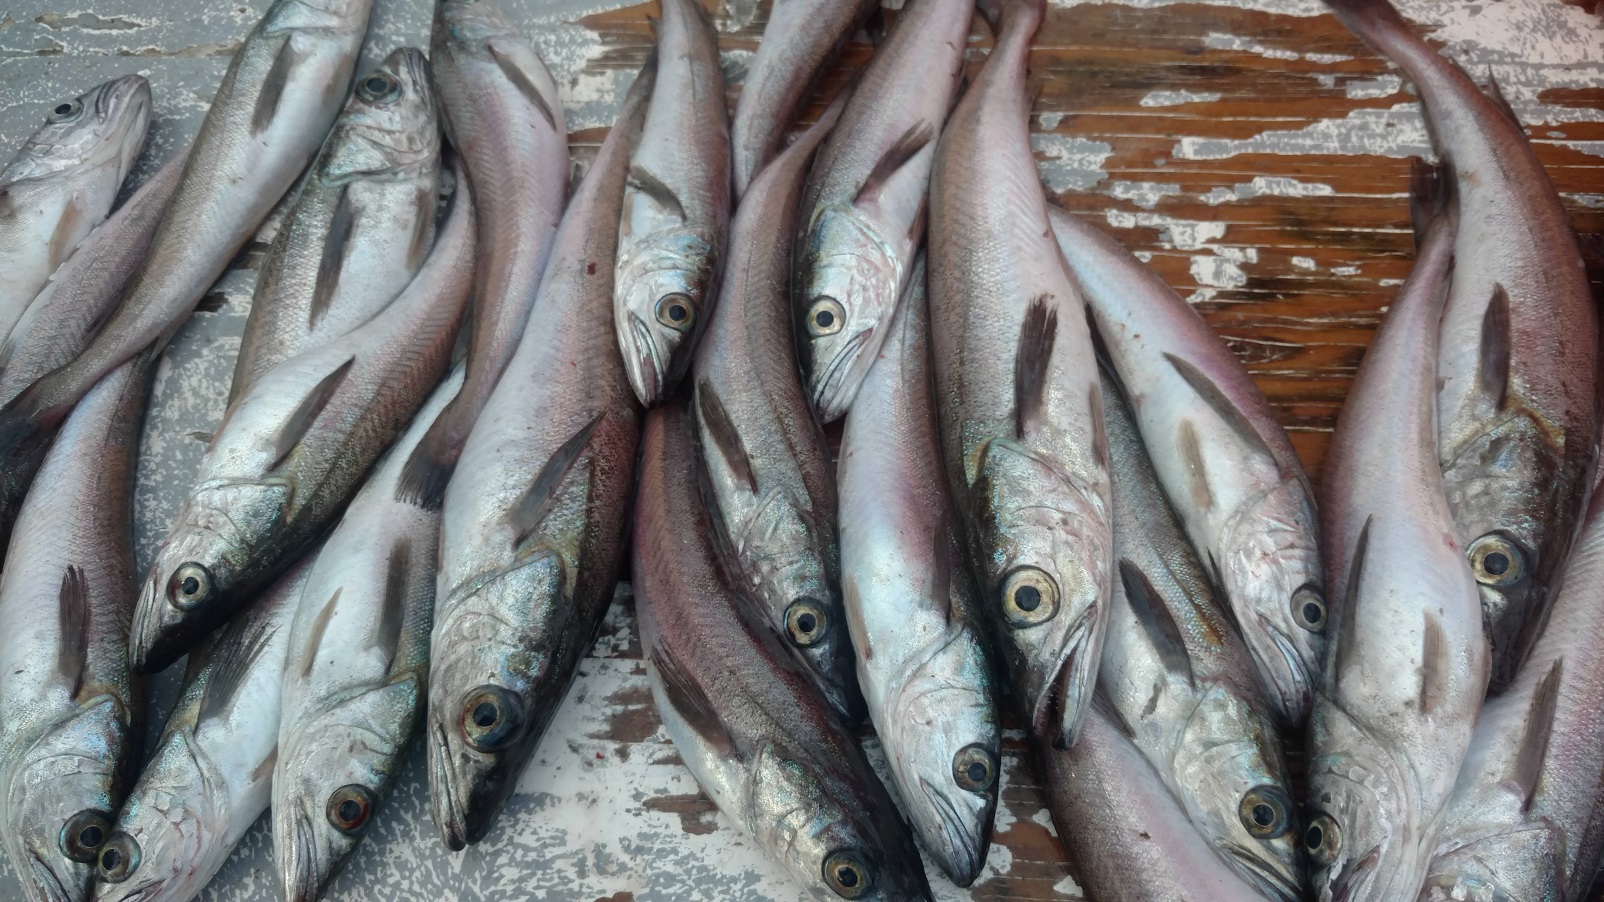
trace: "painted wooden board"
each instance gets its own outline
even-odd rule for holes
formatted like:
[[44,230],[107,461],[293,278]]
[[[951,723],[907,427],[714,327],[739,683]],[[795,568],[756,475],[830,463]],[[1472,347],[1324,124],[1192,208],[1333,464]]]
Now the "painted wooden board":
[[[1412,246],[1407,219],[1407,156],[1430,152],[1415,97],[1396,75],[1311,0],[1211,0],[1207,2],[1056,0],[1031,61],[1040,87],[1031,123],[1043,180],[1067,207],[1109,229],[1191,300],[1252,368],[1317,479],[1335,414],[1378,317],[1410,267]],[[805,897],[713,808],[681,766],[650,705],[628,593],[624,590],[500,826],[484,844],[462,853],[446,853],[429,821],[420,752],[330,896],[336,900],[743,900],[789,902]],[[0,154],[10,155],[53,104],[113,75],[137,70],[151,79],[156,104],[150,146],[134,177],[141,180],[197,129],[228,58],[269,0],[8,0],[0,9]],[[1524,122],[1584,236],[1596,291],[1604,285],[1604,23],[1589,0],[1404,0],[1404,13],[1480,79],[1490,68]],[[220,418],[260,258],[276,224],[271,222],[175,341],[161,367],[142,453],[135,515],[144,567],[196,471],[204,435]],[[607,0],[505,0],[559,80],[577,159],[588,160],[650,43],[647,21],[656,4],[623,6]],[[1003,795],[986,872],[970,891],[931,877],[940,900],[1080,899],[1017,730],[1005,742]],[[277,898],[268,833],[259,823],[202,898],[223,902],[262,902]],[[374,62],[398,44],[426,44],[431,0],[378,0],[365,58]],[[732,81],[742,72],[766,20],[767,1],[724,0],[714,9]],[[818,89],[821,101],[843,87],[872,51],[859,39]],[[155,732],[177,686],[170,674],[156,685]],[[0,901],[21,898],[9,866],[0,863]],[[970,59],[978,66],[990,37],[977,19]]]

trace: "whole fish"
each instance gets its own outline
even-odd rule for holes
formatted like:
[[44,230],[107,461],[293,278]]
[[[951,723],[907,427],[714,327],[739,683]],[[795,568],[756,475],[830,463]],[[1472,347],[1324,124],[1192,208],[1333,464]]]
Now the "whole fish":
[[281,701],[278,753],[273,780],[273,843],[284,900],[306,902],[317,899],[350,853],[370,829],[376,811],[394,786],[424,708],[439,536],[440,514],[396,497],[403,466],[413,448],[462,384],[460,366],[436,391],[355,498],[317,556],[290,627]]
[[1098,684],[1108,709],[1183,808],[1186,817],[1222,859],[1266,897],[1295,902],[1304,898],[1303,874],[1293,799],[1271,708],[1262,697],[1252,659],[1220,603],[1174,511],[1165,498],[1134,421],[1116,383],[1105,374],[1103,383],[1113,482],[1114,537],[1117,573]]
[[924,262],[916,261],[906,295],[888,326],[880,362],[869,371],[843,432],[839,469],[843,587],[848,621],[857,655],[859,681],[905,808],[923,845],[955,883],[966,887],[977,878],[988,851],[999,785],[1000,749],[996,688],[988,655],[978,592],[967,566],[941,461],[931,383]]
[[694,476],[684,462],[695,453],[690,416],[684,401],[675,401],[649,413],[643,443],[641,483],[635,511],[633,572],[643,651],[655,704],[679,755],[713,801],[817,899],[928,900],[932,897],[912,836],[851,733],[770,628],[743,618],[741,602],[722,580]]
[[372,0],[275,0],[232,58],[191,149],[181,180],[157,227],[148,251],[104,326],[72,361],[38,379],[0,410],[0,523],[11,521],[51,438],[73,405],[106,373],[145,350],[164,346],[312,159],[340,110],[366,29]]
[[68,420],[41,468],[42,480],[23,506],[0,579],[0,726],[0,841],[23,885],[24,898],[46,902],[77,902],[86,898],[100,846],[111,832],[113,815],[131,781],[143,727],[144,684],[130,677],[125,639],[131,612],[133,484],[145,390],[152,360],[144,356],[109,374]]
[[781,0],[772,4],[759,46],[750,62],[730,127],[735,198],[743,195],[757,174],[780,150],[796,114],[822,69],[833,59],[861,22],[877,4],[872,0]]
[[81,96],[55,105],[40,128],[0,172],[0,343],[7,335],[49,278],[111,210],[123,180],[144,146],[151,105],[150,83],[140,75],[126,75],[101,84]]
[[1239,361],[1196,312],[1155,273],[1112,238],[1056,207],[1050,221],[1074,282],[1084,296],[1117,379],[1131,400],[1136,423],[1164,490],[1233,616],[1279,717],[1290,726],[1304,723],[1319,678],[1327,621],[1315,507],[1307,476],[1272,410]]
[[1082,300],[1071,284],[1048,228],[1046,206],[1029,143],[1026,65],[1031,40],[1044,16],[1044,0],[1007,0],[1001,11],[997,40],[983,70],[954,111],[936,153],[930,199],[929,285],[936,388],[947,475],[954,489],[989,616],[995,620],[1032,732],[1063,745],[1070,745],[1094,686],[1109,606],[1112,533],[1101,389]]
[[[1474,580],[1454,533],[1435,452],[1437,327],[1453,266],[1454,218],[1451,204],[1425,224],[1414,269],[1368,349],[1338,421],[1326,468],[1321,514],[1330,586],[1339,624],[1310,720],[1309,817],[1303,839],[1315,870],[1314,883],[1322,902],[1387,902],[1414,897],[1426,876],[1445,808],[1471,737],[1487,684],[1489,654]],[[1417,191],[1430,182],[1417,176]]]
[[1493,691],[1506,686],[1543,622],[1550,586],[1571,544],[1591,476],[1597,421],[1598,320],[1578,240],[1558,194],[1495,81],[1485,96],[1463,71],[1427,44],[1386,0],[1330,0],[1342,23],[1399,67],[1419,93],[1434,145],[1455,179],[1461,210],[1454,246],[1456,265],[1442,324],[1442,351],[1438,357],[1439,457],[1454,524],[1478,583],[1494,651]]
[[657,53],[658,77],[642,129],[632,148],[621,214],[615,268],[614,306],[617,338],[634,392],[643,405],[650,407],[671,395],[691,362],[695,344],[707,322],[716,298],[731,204],[730,150],[723,78],[714,27],[699,0],[664,0]]
[[440,161],[440,132],[426,58],[420,50],[401,47],[361,78],[304,182],[261,267],[233,378],[230,399],[238,398],[255,381],[282,360],[340,337],[369,319],[402,292],[421,266],[433,242]]
[[798,251],[797,310],[799,343],[809,399],[821,420],[828,423],[845,414],[888,332],[895,307],[909,277],[914,254],[924,230],[927,192],[939,134],[959,88],[974,0],[917,0],[907,5],[853,88],[839,122],[820,150],[804,195]]
[[612,260],[630,140],[637,132],[653,77],[650,62],[624,100],[622,111],[564,215],[528,327],[501,381],[465,444],[461,463],[444,500],[426,729],[432,815],[446,845],[455,850],[484,839],[536,749],[607,609],[626,554],[627,517],[639,434],[638,411],[612,331]]
[[434,248],[412,283],[380,314],[336,342],[308,350],[273,367],[230,405],[202,460],[197,481],[183,501],[140,592],[131,641],[135,670],[152,673],[165,667],[259,592],[332,524],[378,456],[404,428],[446,372],[468,291],[474,259],[473,207],[465,181],[459,180],[451,211]]
[[720,288],[719,308],[696,352],[693,370],[699,461],[719,552],[736,591],[757,607],[813,674],[826,698],[850,724],[862,720],[864,703],[854,680],[852,646],[841,606],[839,547],[835,530],[836,498],[828,446],[803,393],[797,370],[789,307],[791,257],[790,234],[806,164],[840,108],[834,108],[763,170],[751,186],[733,222],[729,252],[732,268]]
[[442,0],[437,4],[431,43],[435,80],[441,97],[447,134],[461,155],[477,202],[479,246],[471,306],[466,383],[411,456],[402,492],[437,510],[469,433],[515,351],[531,312],[563,209],[569,174],[567,132],[558,88],[541,59],[496,0]]
[[139,780],[123,805],[98,856],[96,902],[183,902],[195,898],[223,865],[240,839],[268,806],[278,738],[282,674],[289,645],[290,624],[316,554],[311,554],[293,567],[226,628],[191,656],[181,692]]

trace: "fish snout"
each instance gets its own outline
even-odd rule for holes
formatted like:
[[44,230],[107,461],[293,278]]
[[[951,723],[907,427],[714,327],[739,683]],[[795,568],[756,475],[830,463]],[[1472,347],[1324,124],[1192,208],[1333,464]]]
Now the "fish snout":
[[1298,727],[1304,724],[1312,705],[1313,687],[1310,673],[1295,643],[1279,629],[1259,614],[1255,618],[1261,632],[1273,649],[1273,654],[1263,654],[1262,643],[1249,643],[1250,651],[1256,664],[1277,718],[1284,726]]
[[810,389],[812,405],[821,422],[828,423],[843,417],[854,400],[862,381],[859,363],[862,351],[871,336],[872,329],[864,329],[854,335],[840,346]]
[[451,762],[452,751],[447,735],[448,726],[442,722],[437,712],[431,711],[428,726],[427,768],[429,781],[431,814],[446,846],[453,851],[461,851],[469,842],[465,814],[459,807],[458,795],[453,786],[455,775]]
[[650,407],[662,402],[666,375],[662,355],[650,328],[639,315],[632,312],[629,316],[628,327],[623,356],[629,381],[637,397],[645,407]]
[[927,778],[920,777],[920,785],[931,810],[936,813],[939,824],[918,824],[927,850],[950,879],[957,885],[967,887],[974,882],[983,866],[991,819],[981,817],[985,810],[967,815],[962,800],[956,802]]

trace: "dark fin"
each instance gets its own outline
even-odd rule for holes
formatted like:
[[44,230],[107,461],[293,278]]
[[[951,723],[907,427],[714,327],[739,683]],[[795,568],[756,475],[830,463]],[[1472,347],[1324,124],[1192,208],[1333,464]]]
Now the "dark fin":
[[286,39],[279,51],[266,77],[254,108],[250,130],[252,136],[260,136],[275,118],[289,75],[299,61],[299,56],[292,40]]
[[521,546],[541,524],[555,502],[558,490],[564,478],[579,460],[594,430],[604,418],[605,413],[597,415],[565,441],[546,462],[524,493],[508,512],[507,518],[515,533],[514,548]]
[[707,380],[702,379],[696,389],[696,402],[703,426],[723,459],[733,472],[737,479],[741,480],[754,495],[759,491],[750,457],[740,435],[722,402]]
[[1212,492],[1207,480],[1207,476],[1195,427],[1189,419],[1183,419],[1178,426],[1176,439],[1178,452],[1181,456],[1186,473],[1191,504],[1200,511],[1212,508],[1213,503]]
[[320,380],[302,400],[297,408],[281,427],[274,441],[275,456],[269,471],[277,469],[299,443],[342,384],[354,364],[354,355]]
[[1357,629],[1357,596],[1359,584],[1362,578],[1364,562],[1367,551],[1368,535],[1373,519],[1372,514],[1366,520],[1360,532],[1349,568],[1340,617],[1340,629],[1334,641],[1338,642],[1336,656],[1336,669],[1331,677],[1338,681],[1353,662],[1354,651],[1352,639]]
[[203,431],[193,431],[187,433],[187,437],[198,442],[209,445],[214,440],[214,433]]
[[276,630],[273,618],[259,610],[247,615],[248,620],[230,631],[211,647],[211,656],[215,663],[201,703],[197,723],[204,722],[222,714],[229,706],[242,687]]
[[1094,317],[1091,304],[1082,304],[1083,309],[1096,360],[1103,371],[1120,389],[1122,394],[1128,397],[1128,391],[1121,380],[1113,364],[1111,355]]
[[1524,131],[1524,127],[1516,113],[1504,94],[1492,70],[1488,69],[1488,83],[1486,94],[1493,104],[1518,129]]
[[315,664],[317,650],[321,645],[328,626],[336,609],[344,587],[338,587],[327,601],[316,617],[311,627],[306,641],[301,651],[302,667],[301,674],[304,679],[310,675]]
[[935,132],[928,122],[922,121],[910,127],[884,154],[867,177],[854,198],[854,203],[860,203],[876,194],[893,175],[935,138]]
[[1032,299],[1026,311],[1019,336],[1014,369],[1014,378],[1016,422],[1016,439],[1030,434],[1044,407],[1048,368],[1050,364],[1056,338],[1058,312],[1049,295],[1041,295]]
[[1411,220],[1416,246],[1422,245],[1429,226],[1445,209],[1451,187],[1446,168],[1426,161],[1418,157],[1411,157]]
[[64,573],[59,590],[59,605],[58,610],[60,642],[57,657],[58,674],[63,682],[71,686],[71,695],[76,697],[82,687],[87,660],[89,637],[89,588],[83,571],[75,565],[69,565]]
[[251,783],[257,783],[269,777],[275,769],[278,756],[278,748],[276,745],[253,770],[250,777]]
[[1515,762],[1514,781],[1524,791],[1523,810],[1528,807],[1537,788],[1551,735],[1563,672],[1563,659],[1558,659],[1539,683],[1533,697],[1524,732]]
[[65,262],[76,246],[74,233],[78,231],[85,216],[82,198],[75,196],[64,208],[50,239],[48,245],[49,258],[58,265]]
[[1424,615],[1420,672],[1420,690],[1417,709],[1423,714],[1431,714],[1449,694],[1449,681],[1452,664],[1446,636],[1440,617],[1429,612]]
[[679,219],[686,220],[686,215],[683,206],[675,193],[652,173],[640,166],[631,166],[628,173],[628,185],[644,193]]
[[1093,438],[1093,450],[1096,461],[1106,470],[1111,466],[1110,448],[1106,425],[1106,418],[1101,381],[1096,381],[1091,384],[1089,392],[1089,408],[1092,414]]
[[[209,313],[215,313],[220,311],[227,305],[228,297],[224,291],[210,291],[202,297],[196,308],[196,312]],[[115,305],[109,305],[91,329],[86,330],[87,334],[97,334],[105,322],[105,318],[109,318],[110,312],[115,309]]]
[[1279,464],[1279,460],[1239,408],[1232,404],[1214,383],[1190,362],[1166,352],[1165,357],[1174,369],[1189,385],[1242,440],[1268,459]]
[[403,537],[397,540],[392,548],[387,564],[385,591],[376,646],[385,652],[387,662],[386,671],[392,670],[399,647],[406,614],[406,600],[408,596],[412,551],[410,539]]
[[715,748],[726,751],[733,750],[733,742],[710,698],[664,646],[659,644],[650,649],[650,659],[657,672],[668,702],[696,733]]
[[327,313],[336,289],[354,227],[355,211],[349,199],[349,184],[341,187],[331,224],[325,240],[309,311],[308,326],[315,326]]
[[[953,597],[951,591],[953,575],[952,546],[952,518],[950,512],[944,508],[938,515],[933,534],[932,564],[930,594],[931,600],[937,603],[947,602],[948,606],[948,622],[962,618],[965,612],[952,610]],[[861,631],[859,635],[868,635]]]
[[1495,284],[1492,296],[1483,317],[1478,370],[1478,384],[1482,393],[1494,402],[1497,409],[1502,410],[1506,402],[1511,362],[1511,329],[1508,294],[1502,284]]
[[426,258],[432,246],[434,219],[432,208],[425,211],[417,217],[413,234],[407,251],[407,265],[415,274]]
[[489,45],[490,52],[497,65],[516,88],[532,105],[536,107],[553,131],[557,129],[556,119],[549,101],[544,97],[539,89],[512,59],[497,49],[492,41]]
[[[398,482],[395,498],[399,502],[412,504],[426,511],[439,511],[443,504],[443,497],[454,471],[461,446],[450,438],[447,415],[452,412],[453,399],[441,413],[414,449],[405,464]],[[442,444],[453,445],[442,450],[438,446]],[[464,323],[463,334],[469,332]]]
[[1118,562],[1119,575],[1131,608],[1139,624],[1157,650],[1164,665],[1167,670],[1184,674],[1189,685],[1195,685],[1194,670],[1180,629],[1162,598],[1145,573],[1132,561],[1122,558]]

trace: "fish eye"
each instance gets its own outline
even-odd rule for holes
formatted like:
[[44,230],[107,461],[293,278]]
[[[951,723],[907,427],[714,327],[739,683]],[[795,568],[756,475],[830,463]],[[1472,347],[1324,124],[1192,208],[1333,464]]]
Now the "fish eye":
[[1054,616],[1058,608],[1059,594],[1056,582],[1039,568],[1024,566],[1016,569],[1008,574],[1003,583],[1001,598],[1005,616],[1010,626],[1017,629],[1032,627],[1046,622]]
[[794,601],[787,609],[785,617],[787,635],[796,646],[807,648],[817,644],[824,639],[829,623],[828,618],[822,606],[813,598],[803,597]]
[[207,600],[211,593],[213,586],[212,576],[207,568],[199,563],[188,562],[179,566],[174,572],[168,583],[168,596],[173,606],[181,610],[191,610]]
[[71,100],[60,104],[53,108],[48,117],[48,121],[52,123],[61,123],[70,121],[77,118],[82,111],[82,104],[77,100]]
[[1260,786],[1249,790],[1243,797],[1239,806],[1239,816],[1244,826],[1253,837],[1264,840],[1272,839],[1285,835],[1290,829],[1289,805],[1285,796],[1277,786]]
[[124,881],[137,869],[141,859],[140,845],[127,833],[119,832],[112,835],[101,849],[99,855],[99,880],[109,883],[119,883]]
[[362,99],[371,103],[386,104],[395,100],[400,95],[400,84],[393,76],[386,72],[379,70],[370,74],[359,83],[358,92]]
[[695,321],[695,305],[688,296],[682,293],[674,293],[663,296],[658,302],[656,308],[656,316],[659,322],[676,331],[685,332],[691,329]]
[[823,866],[823,876],[826,883],[835,894],[845,899],[858,899],[867,894],[871,886],[871,872],[860,856],[850,851],[839,851],[827,856]]
[[1321,815],[1311,822],[1305,831],[1304,840],[1305,849],[1316,864],[1322,866],[1327,866],[1334,862],[1341,847],[1341,832],[1335,821],[1328,815]]
[[461,725],[462,734],[469,745],[479,752],[493,752],[508,746],[520,736],[523,720],[523,704],[518,694],[498,686],[488,684],[472,690],[464,697]]
[[88,863],[96,861],[101,846],[112,831],[111,816],[105,812],[91,809],[78,812],[64,823],[59,836],[59,845],[62,852],[70,860]]
[[1519,546],[1503,536],[1495,533],[1488,533],[1472,542],[1467,552],[1475,579],[1479,584],[1495,587],[1507,587],[1522,581],[1527,574],[1526,559]]
[[991,788],[995,780],[996,768],[996,760],[994,755],[981,745],[975,744],[963,747],[954,758],[953,769],[954,779],[961,788],[971,792],[982,793]]
[[374,794],[367,787],[357,784],[349,784],[334,791],[329,798],[326,808],[327,820],[340,832],[350,835],[360,832],[368,823],[376,802]]
[[1294,621],[1303,629],[1313,632],[1320,632],[1324,630],[1327,618],[1327,609],[1321,592],[1312,585],[1305,585],[1293,593],[1291,600]]
[[814,337],[821,337],[835,334],[841,331],[845,323],[845,311],[841,304],[831,297],[823,296],[813,302],[806,313],[806,327],[809,334]]

